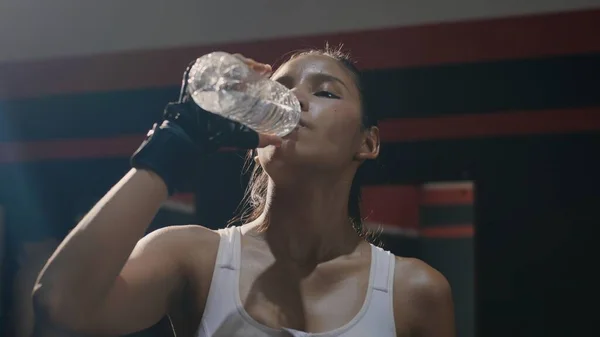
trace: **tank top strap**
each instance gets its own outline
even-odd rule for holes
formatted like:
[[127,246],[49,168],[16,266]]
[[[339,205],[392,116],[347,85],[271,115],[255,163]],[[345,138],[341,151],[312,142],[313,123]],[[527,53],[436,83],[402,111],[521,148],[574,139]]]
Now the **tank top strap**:
[[374,255],[374,259],[372,259],[372,263],[375,263],[375,270],[373,282],[373,289],[379,291],[386,293],[390,292],[392,288],[394,276],[395,259],[393,254],[380,248],[381,247],[375,247],[372,251]]
[[239,270],[240,266],[241,235],[239,227],[233,226],[217,230],[220,236],[219,247],[216,264],[219,268],[223,268],[233,270]]

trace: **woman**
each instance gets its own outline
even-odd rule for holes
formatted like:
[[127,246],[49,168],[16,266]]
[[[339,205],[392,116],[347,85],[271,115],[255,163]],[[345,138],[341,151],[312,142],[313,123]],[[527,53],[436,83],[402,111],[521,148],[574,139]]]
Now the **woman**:
[[[301,103],[302,115],[299,127],[283,139],[262,135],[252,139],[252,133],[238,125],[205,136],[215,122],[194,128],[184,111],[167,107],[168,122],[159,128],[154,128],[150,138],[133,157],[134,168],[91,210],[59,247],[40,275],[34,291],[34,301],[40,317],[70,330],[98,334],[123,334],[149,327],[166,315],[171,317],[178,335],[215,336],[417,336],[454,337],[453,309],[449,285],[442,275],[419,260],[396,257],[366,242],[360,234],[359,191],[355,176],[363,161],[377,158],[379,151],[379,131],[363,108],[358,71],[339,49],[298,53],[279,68],[271,77],[293,90]],[[168,193],[186,182],[181,179],[195,166],[182,160],[191,154],[192,146],[184,147],[183,138],[203,150],[218,147],[213,141],[229,132],[218,144],[260,148],[255,153],[256,166],[249,200],[253,211],[243,226],[214,231],[198,226],[177,226],[158,230],[139,240]],[[269,75],[271,67],[243,58],[257,72]],[[154,150],[169,144],[169,151]]]

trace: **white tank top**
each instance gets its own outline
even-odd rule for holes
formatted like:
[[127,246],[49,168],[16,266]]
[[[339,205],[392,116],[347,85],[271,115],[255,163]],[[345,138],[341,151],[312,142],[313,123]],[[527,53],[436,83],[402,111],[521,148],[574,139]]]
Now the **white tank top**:
[[249,316],[243,307],[239,292],[239,281],[241,254],[241,232],[239,227],[231,227],[217,231],[220,235],[220,242],[210,288],[203,316],[196,337],[271,337],[275,336],[298,337],[362,337],[366,336],[391,337],[396,337],[393,309],[393,280],[395,259],[392,254],[378,247],[371,245],[371,263],[368,289],[365,300],[359,312],[351,321],[336,329],[327,332],[317,333],[311,333],[290,329],[277,330],[259,323]]

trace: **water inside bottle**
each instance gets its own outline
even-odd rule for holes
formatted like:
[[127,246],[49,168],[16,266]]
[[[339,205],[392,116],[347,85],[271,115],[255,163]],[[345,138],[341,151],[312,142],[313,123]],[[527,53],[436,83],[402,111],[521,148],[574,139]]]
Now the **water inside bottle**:
[[199,106],[208,111],[216,112],[220,115],[245,125],[260,133],[280,136],[284,136],[292,132],[297,125],[299,118],[299,108],[297,112],[292,106],[277,103],[266,99],[262,99],[257,95],[252,95],[244,92],[228,90],[209,91],[197,90],[192,93],[192,98]]

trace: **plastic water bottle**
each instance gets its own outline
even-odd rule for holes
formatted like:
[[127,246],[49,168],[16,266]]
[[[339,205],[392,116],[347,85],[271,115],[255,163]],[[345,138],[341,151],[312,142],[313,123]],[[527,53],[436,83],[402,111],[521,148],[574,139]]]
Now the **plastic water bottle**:
[[243,62],[233,55],[223,52],[214,52],[198,58],[190,70],[188,81],[188,90],[195,103],[204,110],[217,114],[240,123],[260,133],[281,136],[288,134],[296,127],[299,122],[301,111],[300,103],[295,95],[291,91],[281,84],[264,77],[252,70]]

